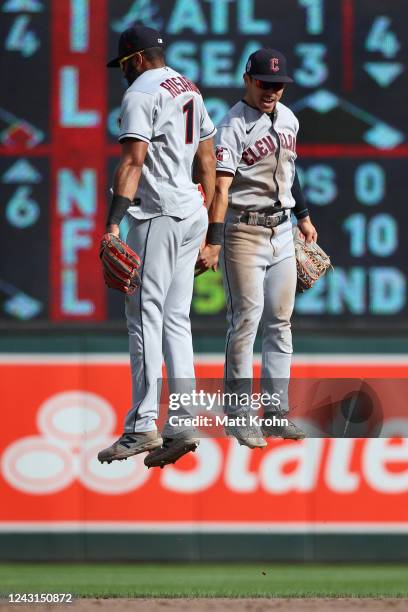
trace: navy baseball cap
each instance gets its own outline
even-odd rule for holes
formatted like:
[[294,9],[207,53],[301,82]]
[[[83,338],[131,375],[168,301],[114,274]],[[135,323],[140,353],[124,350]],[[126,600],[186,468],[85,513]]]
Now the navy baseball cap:
[[142,50],[155,47],[164,47],[164,42],[160,33],[154,29],[146,26],[135,24],[127,29],[121,34],[118,45],[118,56],[107,63],[107,67],[119,67],[119,61],[123,58]]
[[274,49],[268,48],[264,48],[252,53],[249,58],[246,65],[246,73],[255,79],[268,82],[290,83],[294,80],[287,75],[287,62],[285,56],[280,52]]

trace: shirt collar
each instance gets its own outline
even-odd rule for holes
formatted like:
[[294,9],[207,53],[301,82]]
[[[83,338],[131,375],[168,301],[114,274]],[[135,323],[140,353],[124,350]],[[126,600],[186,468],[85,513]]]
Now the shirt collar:
[[272,123],[276,120],[278,113],[277,105],[275,105],[275,108],[273,112],[268,114],[269,113],[264,113],[257,108],[249,104],[245,99],[241,99],[241,102],[250,108],[258,112],[260,117],[264,115],[268,117],[271,121]]

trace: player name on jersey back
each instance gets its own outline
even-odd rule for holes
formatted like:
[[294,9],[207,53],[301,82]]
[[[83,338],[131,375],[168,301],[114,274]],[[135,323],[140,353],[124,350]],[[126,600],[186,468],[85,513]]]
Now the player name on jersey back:
[[181,76],[177,77],[171,77],[160,83],[160,86],[164,88],[171,93],[172,97],[176,97],[182,93],[190,91],[196,92],[201,95],[200,91],[196,85],[191,81],[185,77]]

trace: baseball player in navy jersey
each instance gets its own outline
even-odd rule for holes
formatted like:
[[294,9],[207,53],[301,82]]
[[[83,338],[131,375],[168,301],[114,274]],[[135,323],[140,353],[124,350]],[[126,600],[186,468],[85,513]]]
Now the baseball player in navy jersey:
[[[158,381],[162,376],[162,359],[164,355],[168,378],[180,380],[183,387],[194,384],[193,355],[189,314],[193,289],[195,263],[208,226],[208,215],[197,182],[201,183],[207,201],[211,201],[214,193],[215,173],[214,137],[216,130],[206,110],[199,90],[192,82],[165,65],[162,37],[156,30],[136,24],[122,33],[119,42],[119,56],[109,63],[108,67],[120,66],[129,84],[123,99],[120,114],[120,131],[121,157],[114,176],[112,201],[107,223],[107,231],[119,235],[119,224],[126,211],[130,217],[130,227],[127,242],[141,257],[141,288],[136,294],[126,297],[126,314],[128,330],[132,379],[132,406],[126,417],[123,435],[111,446],[98,454],[98,460],[109,462],[147,451],[145,463],[148,467],[165,465],[196,448],[199,442],[191,428],[166,424],[161,437],[156,428],[158,413]],[[192,177],[193,166],[196,182]]]
[[[285,57],[279,51],[272,49],[261,49],[249,56],[244,77],[246,90],[244,98],[231,108],[218,127],[216,142],[217,174],[215,195],[209,213],[210,222],[217,224],[217,236],[207,243],[200,256],[200,266],[216,269],[223,242],[221,262],[227,301],[227,316],[229,325],[226,342],[225,373],[226,388],[229,392],[250,395],[252,389],[253,347],[259,324],[262,323],[262,390],[267,398],[264,417],[272,417],[261,426],[248,424],[249,420],[235,419],[240,424],[227,427],[227,433],[236,437],[240,443],[253,448],[267,445],[263,437],[274,436],[297,439],[304,437],[304,433],[287,418],[283,421],[275,417],[286,417],[289,410],[288,397],[292,344],[290,321],[294,305],[297,277],[292,232],[291,213],[295,214],[299,228],[309,242],[317,238],[316,230],[309,217],[295,168],[298,121],[290,109],[280,102],[286,84],[293,81],[287,74]],[[227,412],[241,416],[246,412],[237,402],[227,407]]]

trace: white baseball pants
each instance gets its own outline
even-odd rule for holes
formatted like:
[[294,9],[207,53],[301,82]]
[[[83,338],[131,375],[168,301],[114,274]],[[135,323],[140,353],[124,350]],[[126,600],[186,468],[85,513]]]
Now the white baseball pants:
[[[155,430],[158,416],[158,392],[157,381],[162,378],[162,361],[164,356],[168,377],[174,379],[187,379],[194,381],[193,351],[189,316],[193,290],[194,270],[200,245],[205,235],[208,223],[207,209],[203,206],[188,218],[182,220],[168,216],[160,216],[147,220],[139,220],[132,218],[127,243],[140,255],[142,262],[140,273],[143,285],[134,295],[126,297],[126,315],[128,330],[132,380],[132,406],[125,419],[125,432],[138,432]],[[167,424],[163,432],[165,436],[172,437],[172,428]],[[182,429],[177,426],[177,434]]]
[[[288,411],[288,388],[292,351],[292,341],[290,320],[294,306],[297,278],[291,220],[289,220],[274,228],[254,226],[239,222],[239,213],[229,210],[225,224],[222,263],[224,284],[227,298],[227,318],[229,324],[226,343],[225,370],[226,387],[229,391],[236,390],[250,394],[252,390],[253,364],[253,348],[259,324],[262,324],[262,391],[270,394],[279,393],[280,399],[279,411]],[[266,411],[277,411],[272,405]]]

